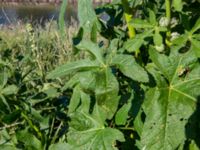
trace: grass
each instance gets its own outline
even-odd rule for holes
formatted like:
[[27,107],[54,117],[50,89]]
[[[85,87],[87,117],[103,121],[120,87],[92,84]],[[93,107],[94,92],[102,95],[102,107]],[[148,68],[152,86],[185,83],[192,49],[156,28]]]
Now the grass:
[[77,22],[75,21],[65,29],[66,35],[62,40],[59,33],[57,22],[52,21],[47,23],[42,28],[40,25],[33,27],[29,24],[18,24],[14,26],[2,26],[0,32],[0,56],[3,60],[5,55],[9,55],[10,60],[16,61],[20,57],[24,57],[30,55],[32,60],[34,60],[37,65],[38,69],[39,69],[43,72],[47,72],[57,66],[64,63],[78,59],[84,55],[82,54],[75,56],[73,55],[72,44],[71,40],[78,28]]
[[[39,25],[34,27],[30,24],[18,24],[14,26],[1,26],[0,29],[0,109],[0,149],[11,145],[14,150],[15,145],[21,147],[21,144],[13,142],[17,135],[24,131],[28,136],[35,135],[35,136],[32,140],[42,140],[35,145],[36,149],[40,149],[38,145],[44,144],[44,148],[56,142],[64,133],[61,134],[61,129],[66,128],[67,119],[60,119],[63,115],[67,117],[66,108],[67,98],[68,94],[61,92],[61,87],[68,79],[66,78],[62,80],[48,80],[45,78],[47,73],[56,67],[62,64],[79,59],[84,57],[85,53],[81,53],[74,56],[73,51],[72,42],[71,40],[78,30],[78,26],[76,20],[74,23],[65,28],[66,36],[61,39],[58,28],[58,24],[55,22],[49,22],[43,27]],[[4,134],[8,135],[8,138],[3,138]]]

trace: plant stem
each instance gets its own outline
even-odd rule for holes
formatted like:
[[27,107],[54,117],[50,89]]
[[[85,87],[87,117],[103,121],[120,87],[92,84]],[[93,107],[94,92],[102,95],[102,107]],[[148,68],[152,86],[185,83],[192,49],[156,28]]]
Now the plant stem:
[[165,0],[166,13],[166,17],[167,17],[169,23],[168,27],[167,36],[166,43],[168,47],[169,45],[169,48],[171,44],[170,43],[170,39],[169,41],[171,34],[170,27],[171,13],[171,0]]
[[169,21],[171,18],[171,4],[170,0],[165,0],[166,5],[165,3],[166,7],[166,16]]
[[133,16],[131,10],[131,8],[129,6],[128,0],[122,0],[122,4],[124,9],[125,14],[124,12],[126,22],[128,27],[128,30],[129,38],[134,38],[135,36],[135,31],[134,27],[130,25],[130,22]]
[[57,137],[60,130],[63,124],[62,122],[61,122],[56,131],[54,136],[53,137],[52,142],[51,140],[51,144],[54,144],[56,140],[58,137]]
[[130,130],[135,131],[135,129],[130,127],[120,127],[117,129],[126,130]]

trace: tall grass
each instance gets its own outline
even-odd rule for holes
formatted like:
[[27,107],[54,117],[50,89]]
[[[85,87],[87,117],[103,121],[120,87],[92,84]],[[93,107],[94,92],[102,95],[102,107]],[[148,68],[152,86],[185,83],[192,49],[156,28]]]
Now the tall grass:
[[72,39],[78,28],[78,25],[76,21],[72,21],[72,23],[69,27],[64,26],[62,30],[65,32],[64,36],[61,38],[58,28],[57,22],[52,21],[47,23],[43,28],[39,24],[37,27],[33,27],[29,24],[20,24],[13,26],[5,26],[1,27],[0,34],[0,57],[5,58],[4,55],[9,55],[10,60],[15,60],[20,57],[24,57],[30,54],[32,60],[34,60],[37,65],[42,72],[46,72],[61,64],[83,57],[83,54],[76,56],[73,55],[72,47],[72,43],[70,39]]

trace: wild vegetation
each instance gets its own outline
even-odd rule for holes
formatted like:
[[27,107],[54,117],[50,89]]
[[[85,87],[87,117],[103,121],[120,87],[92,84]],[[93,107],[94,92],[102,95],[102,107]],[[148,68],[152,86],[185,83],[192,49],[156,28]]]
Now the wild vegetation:
[[116,0],[109,4],[103,5],[93,9],[91,0],[78,0],[78,9],[79,26],[77,34],[72,38],[67,34],[70,29],[66,29],[63,19],[67,1],[63,0],[59,21],[59,29],[34,29],[28,24],[23,32],[10,35],[1,33],[0,50],[0,89],[0,149],[11,150],[17,149],[38,150],[42,149],[57,150],[114,150],[118,149],[125,150],[200,150],[200,124],[199,120],[200,114],[200,47],[200,15],[198,10],[200,5],[199,0]]

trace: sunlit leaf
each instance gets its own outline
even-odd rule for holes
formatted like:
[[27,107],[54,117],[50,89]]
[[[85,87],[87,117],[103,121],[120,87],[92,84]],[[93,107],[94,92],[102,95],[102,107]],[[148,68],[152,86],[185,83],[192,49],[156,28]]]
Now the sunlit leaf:
[[107,127],[104,126],[104,120],[102,120],[101,113],[97,105],[94,109],[93,114],[89,114],[84,112],[77,112],[71,116],[70,128],[68,134],[68,143],[73,146],[80,150],[84,150],[89,149],[94,150],[98,149],[111,150],[117,150],[116,145],[116,141],[124,141],[124,139],[123,135],[119,130]]
[[47,75],[47,78],[55,78],[59,77],[64,76],[77,71],[90,69],[94,69],[99,67],[98,63],[96,63],[96,62],[85,59],[86,60],[81,60],[65,64],[58,67]]
[[120,71],[126,76],[134,80],[142,82],[148,82],[148,76],[146,71],[138,64],[137,63],[134,58],[130,55],[123,55],[119,54],[121,55],[116,55],[112,60],[112,65],[116,65],[117,69],[118,67]]
[[[170,150],[178,148],[180,144],[184,142],[186,138],[185,131],[185,126],[187,123],[189,118],[195,110],[197,106],[197,97],[199,96],[200,82],[200,66],[196,66],[197,60],[194,56],[191,51],[185,54],[173,54],[169,57],[160,54],[154,50],[151,50],[151,53],[150,53],[152,60],[161,71],[164,76],[168,81],[164,80],[164,79],[160,73],[154,70],[150,71],[153,75],[157,82],[158,86],[148,91],[148,96],[145,101],[144,107],[144,111],[146,115],[144,126],[142,130],[141,141],[142,147],[150,150],[161,149]],[[185,71],[180,70],[186,67],[190,67],[190,72]],[[196,67],[192,67],[195,65]],[[190,57],[187,56],[190,55]]]

